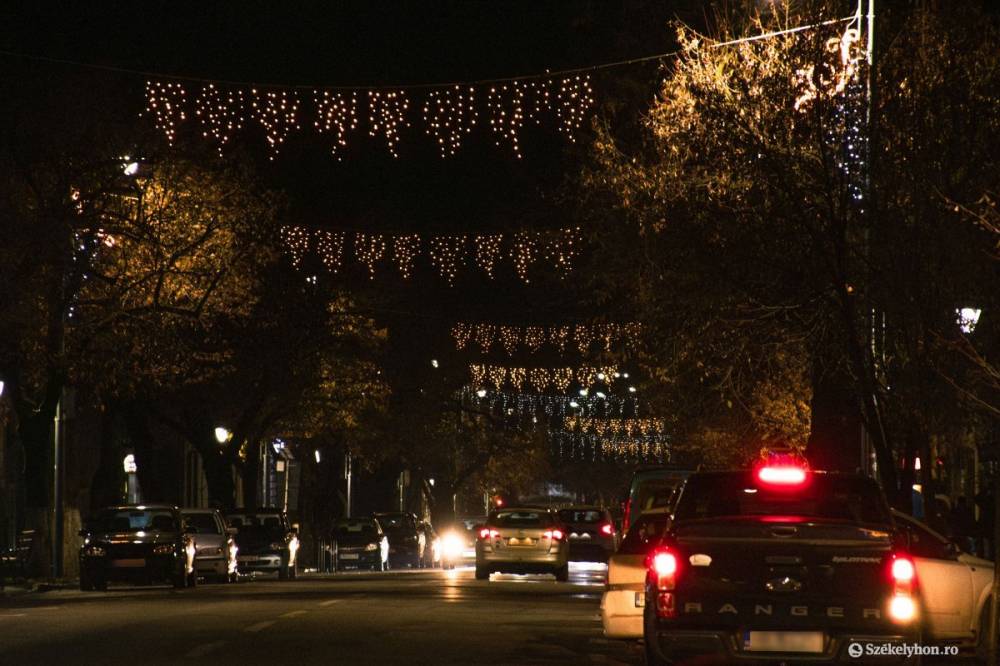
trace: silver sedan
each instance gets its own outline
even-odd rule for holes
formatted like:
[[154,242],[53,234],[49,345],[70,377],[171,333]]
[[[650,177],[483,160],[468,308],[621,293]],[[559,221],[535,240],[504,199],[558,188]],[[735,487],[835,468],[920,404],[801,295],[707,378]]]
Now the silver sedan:
[[489,516],[485,525],[480,529],[476,545],[476,579],[487,580],[492,572],[511,573],[549,573],[554,575],[558,581],[568,581],[568,545],[565,529],[554,512],[546,508],[523,507],[498,510]]

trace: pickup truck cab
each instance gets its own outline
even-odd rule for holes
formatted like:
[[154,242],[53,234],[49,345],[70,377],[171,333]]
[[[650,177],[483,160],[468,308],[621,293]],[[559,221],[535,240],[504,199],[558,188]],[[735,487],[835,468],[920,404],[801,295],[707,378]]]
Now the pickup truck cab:
[[[699,658],[698,663],[860,663],[880,651],[895,652],[919,641],[921,624],[914,562],[905,549],[906,541],[896,527],[882,491],[874,480],[858,475],[815,472],[803,467],[764,466],[751,471],[699,472],[690,476],[681,490],[670,525],[648,557],[643,628],[648,664],[666,664]],[[880,663],[902,663],[905,656],[874,657]]]

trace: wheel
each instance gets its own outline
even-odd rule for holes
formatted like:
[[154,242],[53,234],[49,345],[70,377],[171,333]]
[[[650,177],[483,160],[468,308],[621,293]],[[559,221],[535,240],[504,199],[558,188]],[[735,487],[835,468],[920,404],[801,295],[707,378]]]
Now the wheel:
[[232,584],[234,584],[238,582],[238,574],[235,570],[234,572],[228,574],[228,582]]
[[289,580],[297,580],[297,562],[289,567],[288,576]]
[[186,575],[186,580],[187,586],[192,588],[197,587],[198,580],[197,571],[193,570]]
[[183,571],[176,573],[172,579],[173,588],[177,589],[183,589],[187,586],[188,578],[186,574]]
[[475,573],[475,578],[478,580],[488,580],[490,576],[490,572],[488,570],[477,565]]
[[643,640],[645,656],[645,666],[670,666],[669,662],[659,657],[656,653],[652,646],[655,634],[655,624],[648,606],[644,613],[644,625]]
[[558,582],[567,582],[569,575],[569,568],[567,563],[553,572]]
[[278,571],[278,579],[281,581],[285,581],[289,579],[289,569],[287,565],[282,565]]

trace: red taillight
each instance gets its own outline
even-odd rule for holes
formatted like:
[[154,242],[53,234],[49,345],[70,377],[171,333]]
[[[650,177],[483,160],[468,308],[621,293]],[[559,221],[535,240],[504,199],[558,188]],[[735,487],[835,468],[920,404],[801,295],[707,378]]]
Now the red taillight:
[[543,537],[555,540],[561,540],[564,536],[563,532],[557,528],[552,530],[547,530],[543,533]]
[[905,557],[897,557],[892,560],[891,575],[895,582],[911,582],[915,576],[915,568],[912,561]]
[[606,535],[611,535],[615,532],[612,524],[608,523],[601,526],[601,532]]
[[889,571],[893,589],[888,608],[890,618],[896,622],[904,623],[914,620],[917,614],[917,606],[913,595],[916,581],[916,571],[914,563],[908,556],[904,555],[894,555],[890,561]]
[[658,547],[647,558],[648,576],[655,582],[656,588],[655,604],[657,615],[661,617],[676,617],[676,609],[673,591],[676,585],[676,578],[679,568],[679,561],[676,553],[665,547]]
[[660,551],[654,554],[652,562],[652,568],[658,577],[673,576],[677,570],[677,558],[673,553]]
[[789,465],[781,465],[779,466],[764,466],[759,468],[756,474],[758,481],[764,484],[789,487],[800,486],[806,482],[808,476],[807,471],[804,467]]
[[480,529],[479,534],[479,539],[495,538],[499,536],[498,530],[485,527]]

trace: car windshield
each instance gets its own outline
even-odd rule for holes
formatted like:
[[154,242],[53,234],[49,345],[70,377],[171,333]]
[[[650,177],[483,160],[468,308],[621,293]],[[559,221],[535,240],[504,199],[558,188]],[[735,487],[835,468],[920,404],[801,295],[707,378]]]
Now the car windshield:
[[281,530],[283,526],[282,520],[280,514],[232,514],[227,517],[230,525],[238,529],[251,528],[257,528],[269,530]]
[[130,509],[103,512],[97,519],[95,526],[98,530],[106,532],[129,532],[134,533],[148,531],[171,532],[179,531],[179,527],[174,513],[166,509]]
[[645,554],[656,543],[663,534],[668,523],[669,515],[663,512],[662,514],[643,515],[629,528],[621,544],[618,552],[624,554]]
[[413,521],[409,517],[401,515],[393,515],[378,515],[377,517],[384,530],[416,529]]
[[595,524],[604,521],[604,515],[602,511],[596,510],[582,510],[567,509],[559,511],[560,520],[565,523],[584,524]]
[[824,520],[833,520],[886,525],[891,523],[888,507],[878,487],[873,481],[859,477],[817,474],[810,475],[809,481],[798,488],[774,488],[755,482],[750,473],[713,473],[690,477],[682,492],[675,513],[676,521],[736,516],[791,516]]
[[512,510],[510,511],[502,511],[495,514],[490,522],[499,527],[533,527],[548,526],[551,522],[551,518],[547,511],[525,510]]
[[188,530],[194,533],[203,534],[220,534],[221,532],[218,524],[213,515],[208,513],[187,513],[184,517]]
[[373,521],[353,521],[349,522],[342,522],[337,525],[335,529],[335,535],[340,538],[349,537],[369,536],[373,537],[376,536],[378,531]]

